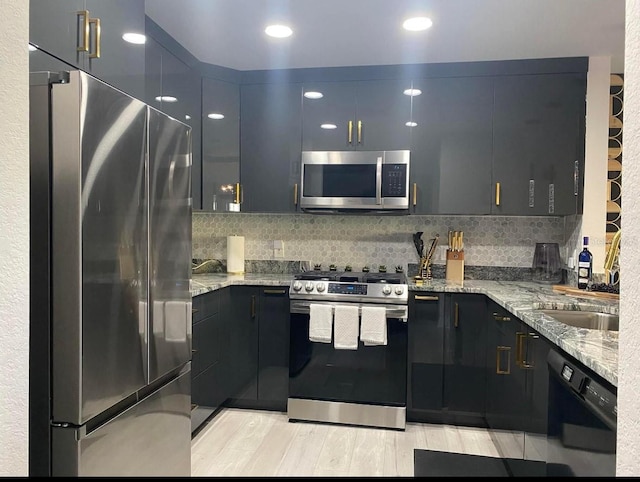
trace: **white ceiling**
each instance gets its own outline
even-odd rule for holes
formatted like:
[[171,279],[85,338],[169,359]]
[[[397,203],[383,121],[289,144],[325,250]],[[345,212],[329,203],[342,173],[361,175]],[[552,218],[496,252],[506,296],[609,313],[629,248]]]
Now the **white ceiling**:
[[[624,0],[179,0],[146,0],[146,14],[201,61],[239,70],[446,62],[582,56],[611,56],[612,72],[624,72]],[[402,21],[411,16],[429,16],[434,22],[429,31],[409,32],[401,28]],[[295,31],[291,37],[283,39],[268,38],[263,29],[270,23],[287,23]]]

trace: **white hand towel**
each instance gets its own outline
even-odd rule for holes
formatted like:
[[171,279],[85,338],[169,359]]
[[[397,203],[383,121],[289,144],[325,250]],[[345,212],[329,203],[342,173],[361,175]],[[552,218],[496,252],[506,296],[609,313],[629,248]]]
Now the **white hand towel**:
[[332,325],[333,319],[332,306],[330,305],[316,304],[310,304],[309,336],[309,340],[313,342],[331,343],[332,339]]
[[359,324],[359,310],[358,306],[336,305],[334,317],[334,349],[344,349],[357,350],[358,346]]
[[366,346],[377,345],[387,345],[387,334],[386,311],[385,307],[367,307],[363,306],[361,316],[360,338]]

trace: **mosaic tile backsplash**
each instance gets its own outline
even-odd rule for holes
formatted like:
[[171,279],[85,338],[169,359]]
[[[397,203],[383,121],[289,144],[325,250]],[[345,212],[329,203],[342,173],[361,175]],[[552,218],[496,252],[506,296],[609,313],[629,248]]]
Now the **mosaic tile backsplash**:
[[[567,229],[564,218],[558,217],[434,216],[362,216],[297,214],[193,213],[193,259],[226,259],[226,237],[230,235],[245,236],[245,260],[309,261],[310,265],[321,264],[324,270],[334,263],[341,270],[348,264],[357,272],[366,265],[374,269],[383,264],[390,270],[401,265],[405,271],[419,260],[412,238],[414,232],[423,232],[422,238],[427,248],[437,233],[440,237],[433,265],[444,264],[448,230],[464,231],[465,266],[531,268],[536,242],[559,243],[563,262],[567,259],[567,231],[574,232],[575,225]],[[275,240],[283,240],[284,257],[275,259],[273,245]]]

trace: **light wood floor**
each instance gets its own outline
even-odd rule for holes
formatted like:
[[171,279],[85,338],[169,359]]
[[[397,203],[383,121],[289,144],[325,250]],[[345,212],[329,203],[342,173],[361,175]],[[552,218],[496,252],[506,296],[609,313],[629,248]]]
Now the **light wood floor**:
[[498,457],[498,452],[486,429],[447,425],[408,423],[405,431],[300,422],[288,422],[287,413],[226,408],[215,416],[192,440],[192,476],[361,476],[414,476],[413,453],[414,448],[455,452]]

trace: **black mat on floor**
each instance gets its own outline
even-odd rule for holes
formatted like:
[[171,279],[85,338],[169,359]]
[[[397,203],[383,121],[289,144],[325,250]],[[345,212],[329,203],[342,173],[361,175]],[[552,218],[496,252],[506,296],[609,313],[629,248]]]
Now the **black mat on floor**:
[[414,449],[414,477],[441,477],[445,476],[458,477],[474,476],[481,477],[510,477],[501,458],[445,452],[428,450]]

